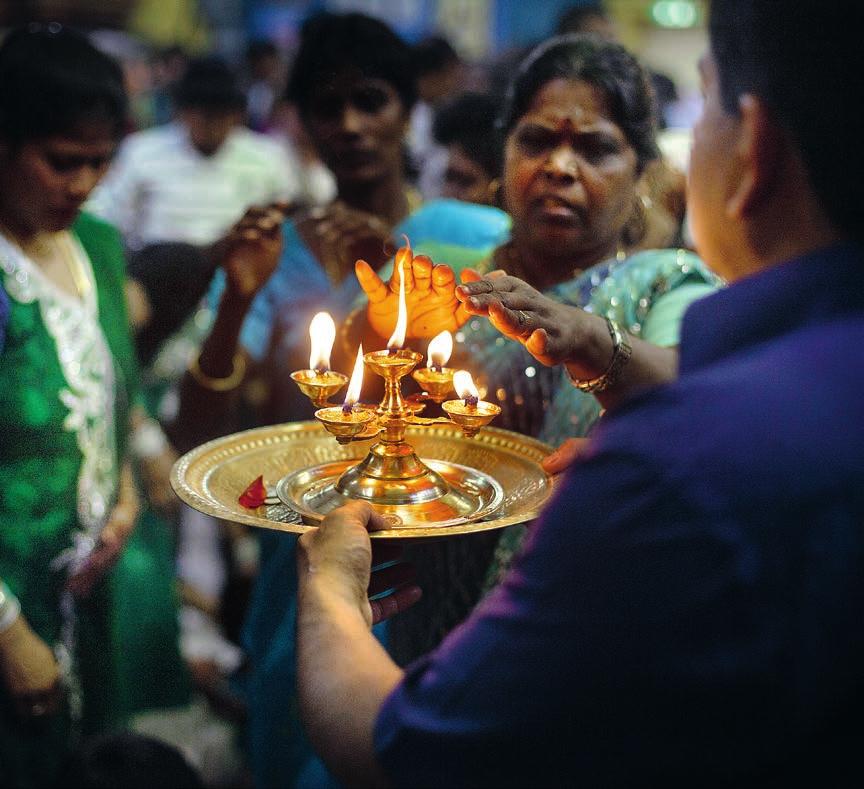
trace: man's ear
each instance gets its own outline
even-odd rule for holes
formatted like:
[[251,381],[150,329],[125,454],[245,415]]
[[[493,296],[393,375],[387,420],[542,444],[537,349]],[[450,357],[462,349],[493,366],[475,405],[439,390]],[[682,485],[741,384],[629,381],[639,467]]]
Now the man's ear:
[[744,94],[739,100],[738,137],[734,155],[738,158],[740,177],[739,182],[727,201],[726,210],[730,217],[740,219],[751,213],[764,200],[771,196],[778,174],[778,166],[782,157],[783,133],[774,121],[762,100],[751,94]]

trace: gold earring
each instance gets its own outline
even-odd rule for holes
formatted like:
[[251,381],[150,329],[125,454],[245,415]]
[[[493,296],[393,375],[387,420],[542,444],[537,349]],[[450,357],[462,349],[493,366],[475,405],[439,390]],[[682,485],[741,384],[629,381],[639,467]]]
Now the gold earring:
[[486,187],[487,197],[487,201],[491,206],[501,207],[501,183],[499,178],[491,178]]
[[632,209],[630,217],[622,230],[621,241],[624,246],[629,248],[638,245],[644,238],[647,232],[648,226],[648,217],[647,213],[653,203],[650,198],[646,196],[635,195],[633,201]]

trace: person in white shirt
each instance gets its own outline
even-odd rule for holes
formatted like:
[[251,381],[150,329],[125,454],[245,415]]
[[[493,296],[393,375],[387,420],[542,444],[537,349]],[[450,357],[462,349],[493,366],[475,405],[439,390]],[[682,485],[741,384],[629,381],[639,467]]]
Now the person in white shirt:
[[248,206],[295,200],[300,188],[296,165],[283,144],[243,127],[245,99],[229,66],[220,59],[211,57],[193,60],[175,90],[176,121],[129,135],[122,144],[111,169],[90,202],[89,209],[118,227],[128,247],[134,250],[155,242],[177,241],[200,245],[213,243],[241,217]]

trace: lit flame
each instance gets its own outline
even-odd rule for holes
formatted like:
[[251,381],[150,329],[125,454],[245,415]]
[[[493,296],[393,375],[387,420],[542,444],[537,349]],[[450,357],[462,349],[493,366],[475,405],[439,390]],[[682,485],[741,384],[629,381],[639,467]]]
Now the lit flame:
[[402,348],[404,344],[407,330],[407,307],[405,291],[405,268],[411,265],[412,257],[411,249],[407,237],[403,236],[406,242],[406,247],[400,248],[395,257],[394,264],[399,272],[399,297],[398,318],[394,331],[387,344],[387,348],[391,350],[397,350]]
[[453,338],[449,331],[444,330],[430,341],[427,352],[427,367],[439,369],[444,367],[452,354],[453,346]]
[[344,403],[344,407],[349,408],[355,404],[359,399],[362,384],[364,367],[363,352],[362,343],[358,349],[357,355]]
[[454,388],[461,399],[475,398],[479,399],[479,393],[473,381],[471,374],[467,371],[463,370],[459,370],[454,374],[453,381]]
[[313,318],[309,327],[309,331],[311,343],[310,364],[310,369],[320,372],[328,371],[330,367],[330,354],[335,340],[336,332],[335,324],[331,316],[326,312],[319,312]]

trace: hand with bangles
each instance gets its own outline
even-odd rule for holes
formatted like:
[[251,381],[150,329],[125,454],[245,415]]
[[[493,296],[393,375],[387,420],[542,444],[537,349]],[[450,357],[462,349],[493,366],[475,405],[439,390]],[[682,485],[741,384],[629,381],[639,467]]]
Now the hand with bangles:
[[250,301],[267,281],[275,269],[278,262],[282,241],[282,226],[287,210],[285,204],[275,203],[270,205],[248,208],[243,217],[234,224],[227,234],[214,245],[213,254],[219,259],[226,276],[226,291],[240,299]]
[[374,214],[350,206],[343,201],[338,199],[329,205],[313,208],[295,220],[298,232],[321,263],[333,284],[338,284],[348,275],[352,274],[351,268],[352,262],[361,259],[368,261],[373,269],[377,270],[392,255],[393,249],[390,241],[392,229],[388,223]]

